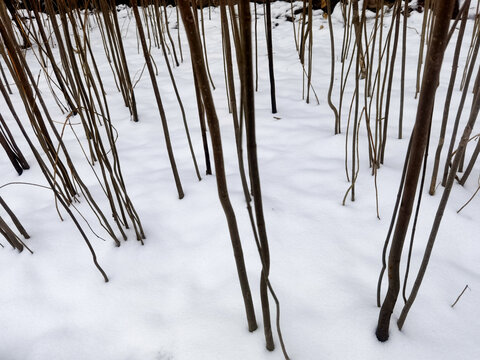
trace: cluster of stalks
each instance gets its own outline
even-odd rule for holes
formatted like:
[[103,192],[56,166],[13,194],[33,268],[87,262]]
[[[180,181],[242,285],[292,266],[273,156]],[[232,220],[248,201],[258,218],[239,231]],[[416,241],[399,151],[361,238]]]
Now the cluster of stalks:
[[[399,330],[403,328],[407,316],[415,300],[427,269],[433,248],[453,185],[457,178],[459,185],[464,185],[478,157],[478,144],[472,153],[467,168],[463,171],[467,145],[472,139],[471,134],[480,109],[479,87],[480,83],[478,73],[474,84],[470,86],[479,47],[478,39],[479,35],[478,20],[475,21],[462,83],[461,97],[454,124],[448,151],[445,157],[444,175],[441,184],[444,188],[433,222],[417,275],[411,289],[407,288],[410,269],[417,222],[419,217],[427,170],[428,150],[435,116],[434,107],[444,55],[449,47],[449,43],[460,21],[454,53],[450,79],[443,110],[440,133],[431,177],[429,193],[434,196],[437,185],[437,177],[455,85],[471,1],[467,0],[463,3],[462,8],[454,12],[455,1],[435,2],[427,2],[421,38],[421,47],[419,52],[417,92],[419,99],[415,124],[411,135],[391,223],[384,245],[381,270],[377,290],[377,305],[381,307],[376,334],[379,341],[386,341],[389,336],[390,318],[400,293],[401,287],[404,305],[397,323]],[[460,141],[456,140],[467,95],[471,90],[473,94],[470,111]],[[402,288],[400,272],[402,253],[412,215],[413,221]],[[388,290],[382,302],[381,285],[388,265]],[[452,22],[452,14],[457,16]],[[388,258],[387,253],[390,247]]]
[[[24,105],[25,112],[37,141],[41,148],[41,153],[37,148],[20,119],[17,111],[13,105],[8,91],[2,81],[0,89],[11,114],[15,120],[36,159],[39,166],[55,196],[55,202],[60,204],[73,220],[91,251],[95,264],[107,282],[108,278],[97,262],[93,248],[85,233],[73,214],[74,203],[80,201],[80,196],[85,199],[102,226],[117,245],[121,245],[117,234],[80,176],[63,140],[65,128],[70,125],[107,199],[115,225],[122,238],[126,240],[127,236],[124,230],[131,223],[138,240],[143,241],[145,237],[140,220],[126,190],[115,142],[115,131],[111,121],[104,88],[89,41],[88,26],[88,19],[83,17],[78,9],[65,1],[55,1],[55,9],[51,0],[47,0],[45,4],[48,17],[40,13],[37,1],[26,2],[32,10],[33,18],[28,27],[30,41],[36,44],[36,54],[52,93],[55,87],[60,89],[66,105],[56,95],[55,98],[61,110],[65,111],[65,119],[59,132],[38,86],[39,79],[35,79],[22,51],[16,40],[12,24],[5,7],[0,3],[1,39],[0,54],[9,71]],[[47,28],[53,29],[62,67],[58,66],[59,59],[54,56]],[[72,119],[79,120],[85,134],[86,145],[82,145],[80,137],[73,128]],[[47,67],[52,67],[56,79],[49,76]],[[101,175],[96,173],[94,165],[100,168]],[[46,26],[46,20],[52,23]]]
[[[227,92],[235,133],[239,170],[253,233],[262,265],[260,277],[260,292],[266,348],[271,351],[275,348],[272,329],[269,302],[269,291],[275,303],[277,311],[276,323],[278,335],[284,357],[288,359],[280,327],[280,309],[278,299],[269,280],[270,258],[266,227],[263,210],[256,144],[256,135],[254,93],[255,95],[252,35],[252,15],[248,2],[241,2],[238,7],[238,17],[232,1],[221,0],[220,5],[223,50],[226,72]],[[219,199],[224,210],[229,230],[244,302],[249,332],[256,330],[257,326],[252,297],[246,270],[236,217],[229,197],[225,173],[224,160],[220,130],[217,113],[210,86],[206,58],[201,46],[198,18],[187,2],[179,2],[178,6],[182,17],[190,48],[194,76],[201,98],[199,111],[205,112],[210,132]],[[235,54],[238,73],[240,80],[240,101],[238,105],[234,79],[233,53]],[[244,165],[242,144],[244,131],[246,136],[249,182]],[[274,88],[272,85],[272,112],[276,111],[274,97]],[[270,33],[267,37],[267,43],[272,41]]]
[[[411,216],[414,214],[402,293],[405,304],[398,325],[400,330],[415,299],[424,276],[444,211],[455,179],[463,186],[471,174],[480,153],[479,141],[466,160],[466,148],[469,143],[478,139],[478,135],[470,136],[478,113],[478,101],[477,97],[480,78],[476,63],[480,46],[479,11],[480,1],[477,5],[471,40],[466,45],[464,38],[471,2],[466,0],[459,9],[459,2],[454,0],[441,2],[426,0],[424,4],[423,25],[419,35],[420,41],[415,98],[419,98],[416,121],[411,135],[397,199],[382,255],[382,268],[378,282],[377,303],[381,309],[377,331],[378,340],[385,341],[388,337],[388,323],[401,288],[399,271],[403,246]],[[392,121],[398,119],[398,140],[404,137],[405,84],[407,61],[408,18],[411,10],[409,0],[343,1],[339,4],[344,23],[340,60],[339,95],[337,105],[332,98],[336,71],[336,47],[331,15],[332,1],[326,0],[326,10],[331,46],[331,77],[327,100],[335,119],[334,133],[339,134],[345,130],[345,167],[346,177],[350,184],[343,201],[344,205],[348,195],[355,201],[360,162],[359,133],[363,122],[367,139],[369,164],[375,185],[377,212],[379,218],[377,179],[378,171],[387,159],[387,144]],[[444,189],[417,277],[408,295],[408,281],[417,222],[420,213],[422,196],[426,179],[428,152],[433,125],[435,96],[444,55],[451,47],[455,47],[451,75],[445,100],[429,190],[433,196],[438,186],[437,176],[443,159],[443,171],[440,183]],[[291,5],[295,43],[304,75],[304,94],[308,103],[312,86],[312,22],[312,1],[303,0],[303,7],[299,13],[299,2]],[[457,110],[447,153],[442,154],[451,107],[462,51],[467,52],[461,81],[459,106]],[[469,92],[473,92],[470,113],[462,136],[458,142],[458,133]],[[388,292],[382,302],[381,286],[388,265]],[[367,8],[375,2],[376,17],[367,21]],[[393,90],[399,88],[398,104],[394,101]],[[480,190],[480,185],[472,197],[459,211],[463,209]],[[456,45],[448,45],[456,33]],[[393,119],[392,109],[396,107],[400,109]],[[295,22],[294,10],[301,15]],[[400,78],[399,87],[395,86],[396,78]],[[344,106],[349,110],[345,115]]]
[[[101,36],[105,58],[110,67],[115,86],[134,122],[142,122],[135,96],[135,79],[131,76],[119,18],[113,0],[95,0],[91,2],[95,11],[81,10],[73,0],[46,0],[42,9],[36,1],[26,0],[29,17],[20,16],[17,8],[9,12],[0,4],[1,38],[0,53],[10,76],[2,69],[0,88],[11,115],[15,119],[54,195],[60,217],[59,203],[77,226],[92,254],[94,262],[106,281],[108,277],[98,263],[93,247],[73,212],[78,211],[74,204],[84,199],[110,237],[119,245],[118,233],[125,240],[127,236],[126,227],[132,226],[138,240],[143,242],[145,237],[140,220],[127,192],[120,165],[120,159],[116,144],[117,133],[111,117],[106,89],[98,65],[101,60],[92,49],[90,31],[95,25]],[[256,146],[253,61],[252,18],[248,2],[242,2],[238,7],[231,1],[222,0],[220,4],[223,47],[229,108],[232,116],[235,133],[239,170],[253,234],[262,266],[259,276],[264,329],[267,349],[271,351],[275,348],[269,300],[273,299],[276,306],[276,324],[278,337],[284,356],[288,358],[280,328],[280,304],[269,279],[270,257],[266,226],[264,217]],[[225,173],[220,128],[212,93],[214,82],[209,70],[205,28],[204,4],[202,0],[180,2],[175,6],[177,30],[181,13],[190,49],[201,134],[203,142],[207,176],[213,173],[209,158],[212,151],[220,202],[225,212],[246,311],[249,331],[258,329],[237,222],[229,197]],[[167,118],[157,80],[160,69],[151,53],[153,46],[160,49],[180,108],[191,154],[197,177],[201,179],[184,108],[173,72],[184,61],[179,31],[175,41],[170,28],[169,9],[165,0],[144,1],[132,0],[131,9],[136,26],[138,46],[144,56],[146,69],[149,75],[158,110],[174,180],[179,198],[184,198],[184,193],[174,155]],[[94,198],[82,179],[63,139],[67,128],[72,131],[105,196],[113,218],[112,224],[101,209],[98,196]],[[29,167],[5,121],[1,117],[0,140],[14,167],[19,173]],[[265,4],[266,16],[265,21],[270,73],[272,112],[276,112],[270,1]],[[45,102],[38,84],[42,75],[64,119],[59,126]],[[12,90],[8,84],[13,81],[24,106],[24,111],[31,125],[35,139],[31,138],[10,98]],[[20,252],[26,246],[0,217],[0,230],[9,243]],[[28,46],[42,68],[37,79],[33,75],[23,49]],[[29,237],[17,219],[1,200],[12,220],[22,235]],[[246,165],[242,148],[244,136],[247,144]],[[235,80],[240,77],[240,91],[236,89]],[[84,133],[79,133],[74,126],[80,126]]]

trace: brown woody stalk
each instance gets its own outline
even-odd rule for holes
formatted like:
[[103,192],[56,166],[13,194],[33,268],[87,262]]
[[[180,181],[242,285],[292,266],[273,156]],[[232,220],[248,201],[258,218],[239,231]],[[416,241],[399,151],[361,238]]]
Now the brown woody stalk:
[[237,224],[234,211],[229,198],[225,172],[223,153],[219,123],[211,91],[205,64],[203,57],[201,44],[199,35],[192,10],[188,1],[179,1],[178,5],[185,28],[191,52],[194,73],[196,73],[198,78],[198,83],[201,93],[209,127],[213,151],[217,183],[217,188],[220,201],[224,210],[228,225],[241,288],[245,306],[249,331],[254,331],[257,327],[251,293],[244,261],[244,257]]

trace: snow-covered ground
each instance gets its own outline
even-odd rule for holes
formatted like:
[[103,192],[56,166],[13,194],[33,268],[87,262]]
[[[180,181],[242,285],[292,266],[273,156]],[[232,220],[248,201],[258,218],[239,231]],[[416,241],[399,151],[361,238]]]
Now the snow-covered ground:
[[[198,183],[188,150],[180,111],[159,49],[151,50],[159,71],[158,82],[168,118],[174,149],[186,197],[178,200],[164,144],[161,124],[146,69],[136,88],[140,123],[133,123],[114,84],[96,25],[92,23],[92,42],[106,88],[113,123],[119,134],[117,143],[128,192],[139,213],[148,237],[142,247],[133,235],[119,248],[88,233],[101,263],[111,280],[105,284],[92,263],[89,252],[71,220],[59,221],[50,190],[27,185],[1,186],[0,192],[33,237],[26,243],[35,252],[18,254],[1,239],[6,248],[0,249],[0,360],[92,359],[119,360],[282,359],[280,347],[270,354],[264,346],[259,294],[260,264],[246,212],[237,164],[232,119],[228,112],[224,81],[219,9],[212,9],[211,21],[205,16],[209,64],[216,87],[214,95],[221,124],[229,189],[237,216],[260,329],[249,334],[225,218],[217,197],[215,178],[207,175]],[[257,139],[265,214],[271,250],[271,280],[281,303],[281,324],[287,348],[291,359],[480,359],[480,288],[479,199],[475,199],[459,214],[455,213],[477,189],[478,165],[464,188],[455,184],[425,279],[402,333],[394,325],[404,300],[399,299],[392,321],[390,341],[380,344],[374,334],[379,309],[376,305],[376,284],[381,265],[381,254],[396,195],[408,139],[396,140],[398,111],[399,81],[394,82],[391,120],[385,163],[378,173],[380,221],[376,216],[374,180],[369,170],[365,125],[362,121],[360,133],[360,165],[355,202],[341,203],[349,184],[345,178],[344,161],[345,134],[334,136],[334,117],[326,102],[330,70],[330,47],[327,21],[316,12],[314,27],[314,56],[313,83],[321,104],[302,102],[302,70],[295,48],[292,25],[282,17],[275,19],[273,32],[278,114],[271,115],[263,18],[259,18],[259,90],[256,95]],[[199,164],[205,169],[187,41],[182,32],[184,63],[174,71],[186,110]],[[423,14],[413,13],[409,19],[405,126],[404,134],[410,134],[418,101],[414,99],[419,36]],[[419,221],[410,280],[418,268],[441,192],[441,186],[434,198],[425,193]],[[4,155],[0,156],[0,185],[15,181],[46,184],[25,142],[18,140],[32,167],[19,178]],[[129,9],[118,13],[124,27],[125,45],[131,73],[138,75],[144,64],[143,54],[138,54],[134,20]],[[101,189],[89,170],[73,133],[67,129],[64,139],[93,193],[101,197]],[[442,71],[430,153],[434,153],[452,59],[451,45]],[[66,120],[56,106],[44,81],[40,85],[56,121]],[[343,28],[338,7],[333,17],[339,58]],[[97,232],[104,235],[85,203],[79,207]],[[18,136],[19,132],[2,98],[0,110]],[[273,16],[288,13],[290,4],[274,3]],[[34,74],[38,74],[39,66],[30,49],[26,54]],[[468,283],[469,288],[454,308],[450,306]],[[456,109],[461,94],[456,86],[452,109]],[[353,92],[351,86],[346,92],[345,112]],[[23,108],[17,91],[13,97],[17,109]],[[470,39],[473,23],[470,19],[465,39]],[[339,62],[334,98],[338,100]],[[175,11],[170,8],[171,27],[176,22]],[[459,63],[463,66],[467,54],[465,49]],[[108,215],[107,203],[101,202]]]

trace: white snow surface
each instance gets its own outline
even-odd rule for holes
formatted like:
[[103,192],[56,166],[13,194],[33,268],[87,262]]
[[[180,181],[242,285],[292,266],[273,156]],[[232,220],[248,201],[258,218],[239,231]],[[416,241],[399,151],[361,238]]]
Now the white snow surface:
[[[0,261],[0,360],[92,359],[115,360],[283,359],[277,336],[275,352],[265,350],[259,294],[260,263],[249,224],[238,169],[231,115],[228,111],[224,80],[219,9],[211,9],[211,21],[205,8],[205,25],[209,64],[216,89],[213,93],[221,125],[229,189],[239,226],[259,329],[249,334],[225,218],[217,196],[215,176],[205,176],[197,182],[185,136],[180,111],[159,49],[151,48],[159,72],[157,79],[166,111],[177,162],[186,196],[180,201],[177,196],[163,138],[162,129],[147,69],[135,89],[140,121],[133,123],[114,84],[97,26],[92,22],[92,44],[107,92],[112,122],[118,132],[117,144],[128,192],[142,220],[147,237],[144,247],[136,241],[133,231],[118,249],[106,235],[84,202],[78,206],[96,232],[108,241],[99,240],[81,221],[111,282],[104,284],[78,231],[62,209],[63,222],[58,218],[52,193],[45,189],[27,185],[1,186],[0,192],[32,237],[26,242],[35,254],[17,253],[1,238]],[[404,301],[400,297],[393,314],[389,342],[379,343],[374,334],[379,310],[376,305],[376,286],[381,264],[381,255],[395,200],[409,137],[398,141],[399,70],[393,86],[391,116],[385,163],[378,172],[379,220],[376,216],[374,178],[370,175],[364,120],[360,130],[360,163],[355,202],[341,203],[349,185],[344,171],[346,116],[353,91],[352,85],[346,89],[341,135],[334,135],[334,116],[326,102],[330,73],[330,48],[328,26],[320,11],[315,11],[313,83],[321,105],[302,101],[302,70],[295,47],[292,24],[281,17],[275,20],[273,33],[278,114],[271,115],[262,6],[258,5],[259,24],[259,89],[256,95],[257,141],[264,207],[271,254],[271,281],[281,302],[281,325],[287,348],[291,359],[403,359],[480,359],[480,287],[479,198],[475,198],[460,214],[455,213],[476,191],[479,169],[477,165],[465,187],[455,184],[423,284],[401,333],[395,324]],[[205,167],[187,41],[182,31],[183,64],[173,70],[187,114],[197,156],[203,175]],[[404,135],[410,134],[416,113],[415,87],[419,37],[423,14],[412,13],[408,24],[407,75]],[[2,99],[0,107],[32,167],[19,178],[3,152],[0,158],[0,184],[20,181],[46,185],[42,174]],[[435,196],[429,196],[426,184],[413,254],[409,289],[415,277],[443,188],[439,187]],[[453,55],[455,36],[445,58],[436,105],[427,178],[429,182]],[[132,10],[119,11],[130,70],[137,77],[144,64],[143,54],[138,52]],[[108,216],[108,205],[69,127],[63,137],[85,180]],[[333,16],[336,41],[336,85],[333,99],[337,104],[343,24],[338,6]],[[59,122],[66,121],[53,99],[42,74],[40,85],[52,115]],[[464,66],[474,21],[470,19],[459,66]],[[273,17],[289,12],[289,3],[273,3]],[[31,49],[26,56],[35,75],[41,70]],[[461,94],[456,85],[450,118],[454,117]],[[17,109],[24,109],[16,88],[12,97]],[[450,307],[467,283],[469,288],[454,308]],[[169,7],[170,27],[176,24],[175,10]],[[472,101],[468,96],[463,124]],[[19,112],[31,132],[23,111]]]

